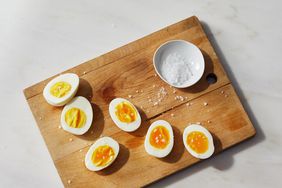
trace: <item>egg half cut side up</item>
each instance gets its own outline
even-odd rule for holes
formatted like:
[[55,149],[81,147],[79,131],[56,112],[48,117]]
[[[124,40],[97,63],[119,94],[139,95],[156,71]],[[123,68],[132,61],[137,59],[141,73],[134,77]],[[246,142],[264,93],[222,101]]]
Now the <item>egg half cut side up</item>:
[[61,114],[61,125],[64,130],[73,134],[77,135],[81,135],[87,132],[91,126],[93,118],[93,110],[91,104],[85,97],[79,96],[74,98],[63,108],[63,110]]
[[213,138],[211,134],[207,129],[200,125],[194,124],[188,126],[184,129],[183,138],[183,142],[188,152],[193,156],[200,159],[205,159],[210,157],[214,152],[214,147]]
[[173,147],[174,143],[174,137],[173,130],[170,124],[166,121],[162,120],[158,120],[151,124],[148,130],[145,138],[145,142],[144,144],[146,152],[150,155],[154,156],[158,158],[162,158],[168,155],[171,151]]
[[85,157],[85,165],[88,170],[93,171],[98,171],[103,169],[107,167],[113,163],[117,157],[119,152],[119,146],[118,142],[113,139],[109,137],[102,137],[97,140],[89,149]]
[[134,105],[129,101],[125,99],[121,98],[116,98],[111,101],[109,107],[109,112],[111,117],[113,121],[118,127],[124,131],[128,132],[132,132],[136,130],[140,127],[141,123],[141,117],[138,111]]
[[71,73],[67,73],[56,77],[49,82],[45,87],[43,91],[43,95],[46,101],[50,104],[54,106],[62,106],[69,102],[75,95],[78,89],[79,83],[79,77],[75,74]]

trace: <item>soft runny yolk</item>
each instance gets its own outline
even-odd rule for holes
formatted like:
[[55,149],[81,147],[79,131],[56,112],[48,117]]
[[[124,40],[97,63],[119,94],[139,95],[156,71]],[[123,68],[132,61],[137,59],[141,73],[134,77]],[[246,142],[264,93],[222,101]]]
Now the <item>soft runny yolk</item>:
[[114,158],[114,152],[113,148],[108,145],[104,145],[97,147],[94,151],[92,155],[92,161],[95,165],[99,167],[100,166],[104,166],[110,163]]
[[208,139],[205,134],[199,131],[194,131],[190,133],[189,133],[187,137],[187,143],[190,148],[196,152],[196,153],[201,154],[206,152],[208,148]]
[[150,144],[154,147],[160,149],[164,149],[169,143],[169,137],[170,139],[169,131],[164,126],[160,125],[158,126],[156,126],[152,131],[150,135]]
[[78,108],[72,108],[68,110],[65,115],[65,120],[68,125],[73,128],[82,128],[84,125],[86,121],[86,116],[83,110],[82,110]]
[[71,85],[69,83],[65,82],[58,82],[54,84],[50,89],[51,96],[52,94],[55,97],[59,98],[63,97],[68,94],[71,89]]
[[128,123],[134,122],[136,119],[136,111],[132,105],[127,102],[123,102],[119,103],[116,107],[116,111],[115,113],[117,117],[121,122]]

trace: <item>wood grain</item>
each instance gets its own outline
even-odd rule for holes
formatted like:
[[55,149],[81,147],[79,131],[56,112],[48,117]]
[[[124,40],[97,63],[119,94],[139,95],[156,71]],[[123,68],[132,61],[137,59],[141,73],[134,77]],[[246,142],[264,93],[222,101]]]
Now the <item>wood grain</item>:
[[[91,101],[94,111],[94,120],[91,128],[84,136],[74,136],[58,128],[60,124],[60,115],[63,108],[53,107],[47,104],[42,95],[42,90],[50,78],[24,90],[26,98],[58,171],[65,186],[80,187],[91,187],[95,186],[104,187],[137,187],[146,185],[193,164],[199,161],[186,152],[181,139],[183,130],[189,123],[200,122],[210,130],[216,142],[216,151],[219,152],[254,135],[255,131],[213,49],[197,17],[191,17],[106,54],[66,71],[77,73],[80,77],[79,95],[87,97]],[[206,66],[205,72],[201,80],[192,87],[185,89],[173,89],[156,76],[152,64],[152,57],[155,50],[163,43],[172,39],[181,39],[189,41],[198,46],[204,55]],[[171,154],[163,160],[156,159],[146,154],[143,145],[144,138],[149,124],[158,119],[164,119],[170,122],[173,126],[175,137],[175,145]],[[98,173],[88,171],[84,166],[83,160],[89,146],[100,136],[111,136],[120,143],[121,151],[117,159],[112,166]],[[132,133],[125,133],[116,127],[109,116],[108,105],[114,97],[122,97],[127,98],[136,105],[142,117],[142,125],[138,130]],[[167,94],[159,105],[153,105],[161,88],[165,90]],[[217,75],[217,83],[209,84],[205,78],[211,73]],[[185,100],[175,100],[175,96],[183,96]],[[208,102],[209,106],[204,106],[203,102]],[[72,180],[72,184],[67,184],[68,180]],[[193,104],[187,107],[188,102]]]

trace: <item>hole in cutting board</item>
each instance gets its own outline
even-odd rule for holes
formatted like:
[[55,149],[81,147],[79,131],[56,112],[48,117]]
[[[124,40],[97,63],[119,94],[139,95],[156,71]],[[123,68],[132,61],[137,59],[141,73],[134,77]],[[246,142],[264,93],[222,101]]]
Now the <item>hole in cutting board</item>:
[[206,77],[206,79],[209,84],[213,84],[217,82],[217,76],[213,73],[209,73]]

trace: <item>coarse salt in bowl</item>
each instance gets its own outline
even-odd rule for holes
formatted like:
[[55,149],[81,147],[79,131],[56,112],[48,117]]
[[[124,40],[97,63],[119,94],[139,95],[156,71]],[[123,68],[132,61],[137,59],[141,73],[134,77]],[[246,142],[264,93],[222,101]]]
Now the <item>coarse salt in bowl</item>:
[[205,64],[203,55],[198,47],[191,43],[183,40],[173,40],[165,43],[160,46],[156,51],[153,58],[153,62],[155,70],[162,80],[163,80],[170,85],[177,88],[185,88],[193,85],[200,80],[204,72]]

